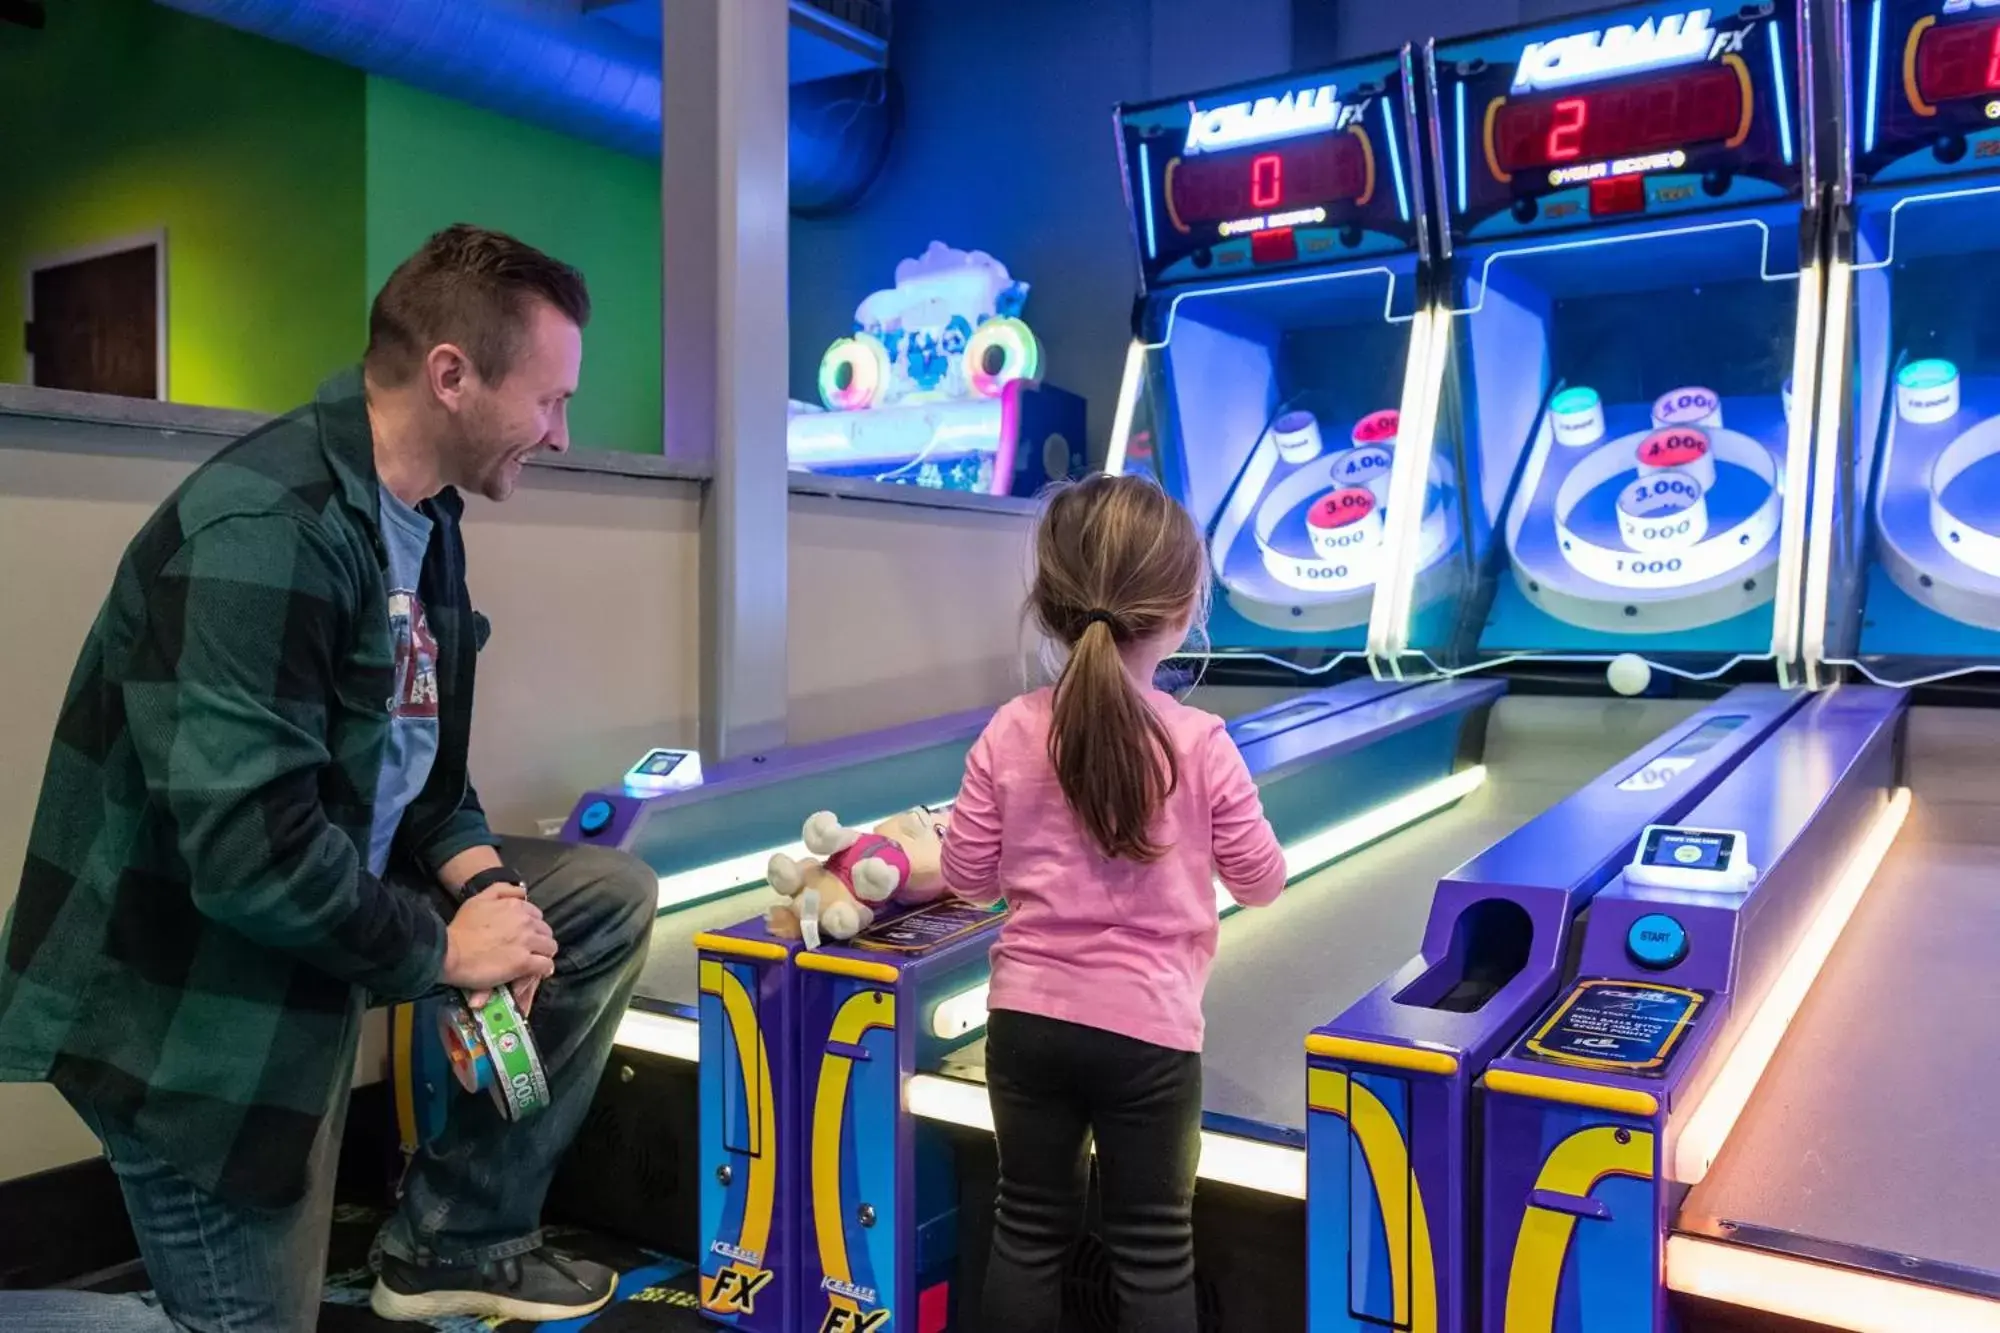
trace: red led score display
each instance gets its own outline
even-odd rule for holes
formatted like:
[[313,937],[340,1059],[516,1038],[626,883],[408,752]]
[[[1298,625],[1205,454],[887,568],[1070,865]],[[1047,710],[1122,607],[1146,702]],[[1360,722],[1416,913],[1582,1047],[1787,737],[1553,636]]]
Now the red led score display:
[[1504,173],[1620,158],[1729,139],[1741,133],[1747,112],[1745,83],[1733,65],[1716,65],[1678,74],[1648,78],[1567,94],[1551,94],[1503,102],[1494,115],[1491,143],[1495,165]]
[[2000,91],[2000,18],[1931,26],[1919,37],[1915,65],[1917,90],[1926,101],[1933,103],[1991,95]]
[[1359,199],[1369,191],[1368,149],[1357,135],[1343,132],[1325,133],[1276,144],[1180,159],[1172,165],[1168,183],[1168,201],[1173,218],[1183,229]]

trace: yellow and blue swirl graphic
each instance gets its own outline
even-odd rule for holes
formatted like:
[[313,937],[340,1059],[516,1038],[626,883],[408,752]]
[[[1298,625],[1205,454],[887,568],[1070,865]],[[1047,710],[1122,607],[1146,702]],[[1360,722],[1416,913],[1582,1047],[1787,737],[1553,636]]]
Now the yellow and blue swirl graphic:
[[1412,1085],[1405,1077],[1313,1066],[1308,1075],[1309,1186],[1315,1205],[1308,1236],[1309,1264],[1317,1282],[1346,1276],[1347,1299],[1314,1300],[1310,1333],[1390,1327],[1410,1333],[1438,1333],[1439,1292],[1430,1216],[1411,1158]]
[[1643,1128],[1599,1122],[1578,1128],[1579,1114],[1551,1108],[1545,1122],[1562,1135],[1544,1159],[1533,1189],[1589,1204],[1602,1215],[1591,1217],[1530,1204],[1525,1207],[1509,1264],[1504,1313],[1504,1333],[1639,1333],[1651,1329],[1655,1269],[1654,1134]]
[[703,1232],[708,1241],[702,1259],[702,1302],[711,1314],[734,1319],[754,1313],[754,1297],[770,1283],[766,1252],[772,1236],[780,1155],[771,1064],[756,1001],[759,967],[704,958],[699,971],[702,1033],[701,1104],[703,1142],[725,1148],[738,1168],[727,1183],[711,1178],[702,1187]]
[[[896,1050],[896,996],[890,991],[851,980],[832,985],[834,1014],[813,1095],[810,1147],[811,1216],[826,1306],[821,1328],[873,1328],[884,1324],[895,1299],[895,1140],[900,1097]],[[871,1058],[858,1060],[848,1052],[864,1048]]]

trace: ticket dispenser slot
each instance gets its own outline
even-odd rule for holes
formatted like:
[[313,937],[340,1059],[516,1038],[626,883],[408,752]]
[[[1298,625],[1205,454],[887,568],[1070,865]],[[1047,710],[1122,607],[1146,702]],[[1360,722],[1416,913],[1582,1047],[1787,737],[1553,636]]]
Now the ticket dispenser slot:
[[1394,998],[1399,1004],[1459,1013],[1477,1012],[1527,965],[1535,933],[1532,920],[1525,908],[1509,900],[1490,899],[1468,904],[1455,921],[1447,954]]

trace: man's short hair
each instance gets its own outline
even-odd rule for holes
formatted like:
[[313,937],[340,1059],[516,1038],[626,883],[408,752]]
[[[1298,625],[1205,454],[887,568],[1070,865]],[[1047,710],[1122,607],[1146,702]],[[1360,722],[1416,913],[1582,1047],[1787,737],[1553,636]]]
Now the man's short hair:
[[370,377],[387,387],[398,387],[413,377],[433,348],[449,342],[465,351],[482,381],[496,384],[505,378],[522,352],[534,300],[546,301],[581,328],[588,324],[591,306],[585,280],[579,271],[508,235],[461,222],[435,234],[392,274],[372,303],[365,366]]

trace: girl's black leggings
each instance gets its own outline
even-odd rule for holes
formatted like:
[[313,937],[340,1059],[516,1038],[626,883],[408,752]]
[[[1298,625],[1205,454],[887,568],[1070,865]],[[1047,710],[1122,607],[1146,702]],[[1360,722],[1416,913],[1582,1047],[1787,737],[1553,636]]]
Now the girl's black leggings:
[[984,1328],[1015,1333],[1057,1333],[1064,1259],[1084,1227],[1092,1139],[1098,1152],[1102,1239],[1110,1254],[1122,1305],[1121,1333],[1195,1333],[1197,1326],[1191,1212],[1199,1147],[1201,1068],[1200,1055],[1153,1045],[1103,1030],[1013,1011],[994,1011],[988,1025],[987,1074],[1000,1163],[993,1241],[982,1306]]

